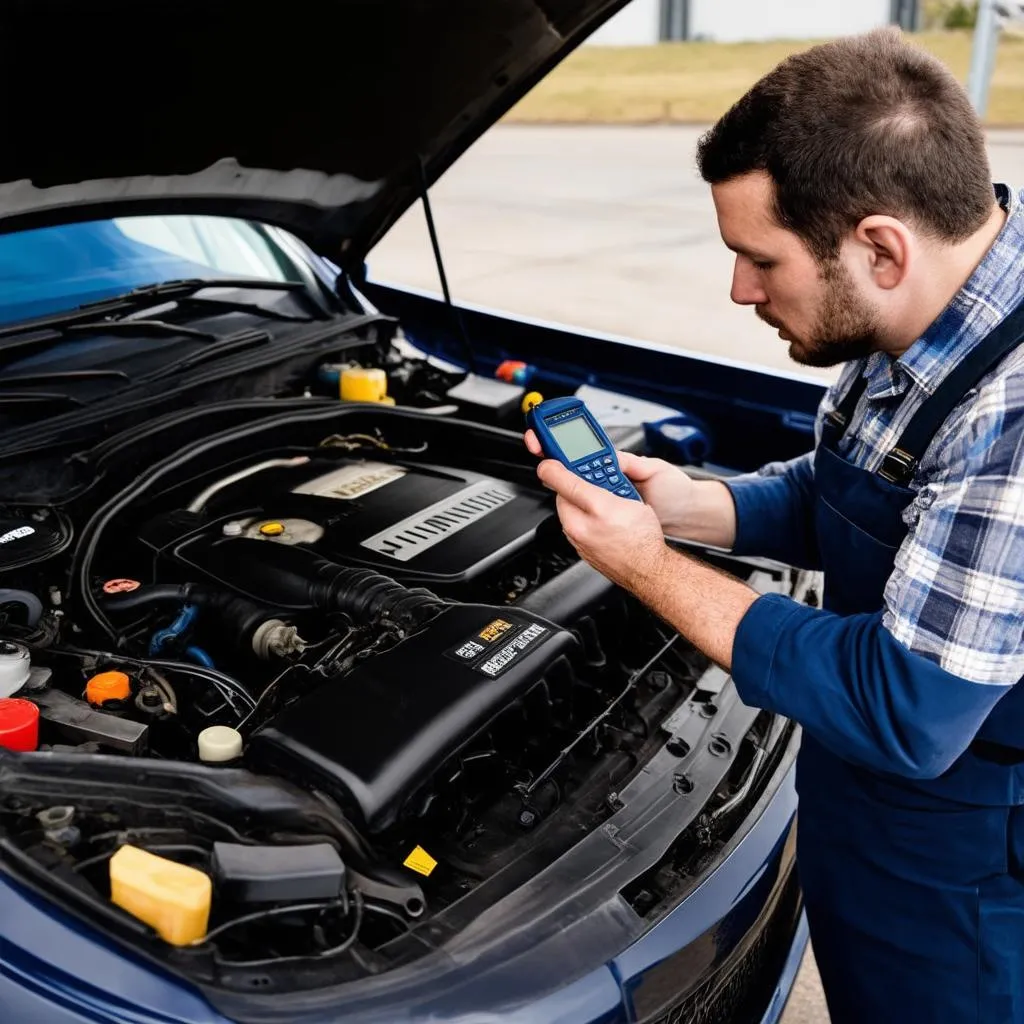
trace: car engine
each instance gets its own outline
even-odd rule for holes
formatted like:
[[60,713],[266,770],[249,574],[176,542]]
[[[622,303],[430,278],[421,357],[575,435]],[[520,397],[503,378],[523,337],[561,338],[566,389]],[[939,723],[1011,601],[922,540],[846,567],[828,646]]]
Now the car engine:
[[[61,801],[0,806],[0,825],[38,860],[61,865],[102,901],[110,897],[112,860],[127,843],[155,853],[174,847],[182,859],[218,879],[213,922],[241,919],[262,884],[279,906],[314,893],[279,856],[265,852],[286,834],[293,844],[333,849],[305,855],[327,872],[335,897],[357,888],[364,918],[358,942],[365,964],[478,889],[492,899],[545,866],[616,810],[616,793],[666,741],[661,726],[696,690],[709,662],[647,610],[577,558],[513,434],[458,421],[360,409],[326,429],[315,420],[218,444],[204,442],[152,467],[78,524],[66,509],[0,508],[0,694],[28,701],[39,719],[33,748],[54,755],[54,785],[74,788],[66,761],[87,757],[108,774],[127,758],[150,765],[146,777],[165,788],[173,771],[191,766],[188,784],[229,791],[241,778],[271,780],[330,814],[336,834],[296,827],[261,831],[258,810],[249,811],[244,835],[214,810],[143,813],[130,785],[97,802],[83,794],[65,827],[37,815],[61,812]],[[258,946],[280,956],[321,956],[331,943],[306,920],[301,928],[236,927],[216,943],[216,958],[242,964]],[[57,573],[75,539],[70,573]]]

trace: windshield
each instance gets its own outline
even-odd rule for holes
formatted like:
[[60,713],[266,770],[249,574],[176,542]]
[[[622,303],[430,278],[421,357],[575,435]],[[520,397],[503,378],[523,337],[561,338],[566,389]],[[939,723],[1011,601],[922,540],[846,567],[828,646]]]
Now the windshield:
[[0,325],[68,310],[80,305],[116,296],[136,287],[189,278],[249,277],[276,281],[300,279],[298,273],[263,225],[224,217],[175,215],[136,217],[73,224],[0,235]]

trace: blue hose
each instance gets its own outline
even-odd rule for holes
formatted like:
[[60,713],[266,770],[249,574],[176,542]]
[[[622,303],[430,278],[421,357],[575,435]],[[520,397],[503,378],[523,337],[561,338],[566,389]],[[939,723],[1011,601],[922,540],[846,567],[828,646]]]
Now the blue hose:
[[159,655],[167,644],[180,638],[192,627],[199,610],[193,605],[185,605],[174,621],[166,627],[155,632],[151,638],[149,648],[149,655],[154,656]]
[[195,662],[209,668],[216,668],[215,663],[208,653],[200,647],[192,645],[187,647],[185,651],[186,656]]

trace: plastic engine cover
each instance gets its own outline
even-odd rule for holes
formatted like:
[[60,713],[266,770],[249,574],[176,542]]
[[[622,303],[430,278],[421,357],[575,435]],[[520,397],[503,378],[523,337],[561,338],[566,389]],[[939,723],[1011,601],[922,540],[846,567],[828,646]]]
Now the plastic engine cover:
[[[442,467],[344,458],[315,458],[303,467],[263,471],[219,491],[207,512],[219,519],[237,509],[240,514],[231,526],[237,534],[272,543],[303,544],[324,557],[346,565],[370,567],[405,582],[464,584],[532,543],[538,527],[553,516],[553,504],[547,495],[473,472]],[[169,521],[144,533],[143,539],[157,550],[172,549],[177,559],[202,572],[215,572],[220,527],[196,535],[195,523]],[[175,534],[190,539],[175,544]]]
[[519,610],[468,605],[452,605],[422,631],[389,651],[368,660],[342,678],[327,681],[313,693],[288,707],[271,724],[254,734],[245,753],[248,766],[258,772],[279,773],[301,783],[321,787],[374,833],[394,822],[406,800],[502,710],[537,684],[552,664],[578,646],[574,636],[549,622]]

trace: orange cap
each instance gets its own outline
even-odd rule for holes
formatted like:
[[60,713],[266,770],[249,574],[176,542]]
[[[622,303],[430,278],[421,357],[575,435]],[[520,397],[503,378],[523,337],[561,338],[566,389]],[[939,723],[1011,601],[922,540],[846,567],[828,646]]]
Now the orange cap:
[[110,700],[128,700],[131,695],[131,686],[129,676],[119,671],[109,671],[93,676],[86,684],[86,696],[89,703],[99,706]]

